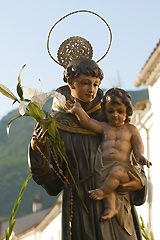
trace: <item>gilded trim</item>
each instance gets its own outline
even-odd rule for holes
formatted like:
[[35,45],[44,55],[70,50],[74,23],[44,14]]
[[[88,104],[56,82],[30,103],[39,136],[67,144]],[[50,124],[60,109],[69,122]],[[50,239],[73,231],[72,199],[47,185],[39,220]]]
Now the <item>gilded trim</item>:
[[88,111],[86,112],[89,114],[98,110],[101,109],[101,103],[98,103],[98,104]]
[[[73,133],[77,133],[89,135],[97,135],[97,134],[90,130],[88,130],[84,128],[81,127],[77,119],[78,118],[73,119],[69,117],[68,118],[66,114],[65,118],[58,116],[57,118],[55,117],[57,125],[57,126],[59,129]],[[98,103],[98,104],[88,111],[86,112],[89,114],[90,114],[96,111],[101,109],[101,103]]]

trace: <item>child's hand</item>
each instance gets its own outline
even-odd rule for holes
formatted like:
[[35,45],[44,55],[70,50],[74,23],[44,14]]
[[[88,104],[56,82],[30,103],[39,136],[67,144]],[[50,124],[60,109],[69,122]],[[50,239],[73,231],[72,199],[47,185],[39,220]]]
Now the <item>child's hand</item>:
[[74,105],[74,103],[69,100],[67,100],[65,106],[65,110],[69,112],[71,112],[72,109]]
[[133,174],[130,170],[128,173],[130,180],[129,182],[124,183],[120,184],[120,185],[117,190],[118,193],[122,195],[126,194],[126,193],[131,191],[135,191],[139,190],[143,188],[142,184],[139,178],[140,177],[135,176],[135,174]]
[[67,111],[72,113],[75,114],[76,114],[81,107],[80,103],[76,101],[73,103],[72,103],[69,101],[67,101],[66,104]]
[[71,112],[75,114],[79,112],[78,111],[82,109],[81,105],[77,100],[74,104],[72,110],[71,108]]
[[152,164],[152,163],[143,156],[141,156],[139,162],[141,165],[147,165],[148,168],[153,165]]

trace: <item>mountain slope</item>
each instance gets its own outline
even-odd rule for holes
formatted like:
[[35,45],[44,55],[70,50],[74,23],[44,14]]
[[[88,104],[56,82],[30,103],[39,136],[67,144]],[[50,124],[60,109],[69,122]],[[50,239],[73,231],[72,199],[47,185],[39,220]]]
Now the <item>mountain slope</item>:
[[[5,116],[0,122],[0,218],[2,219],[8,217],[14,202],[16,199],[21,186],[29,172],[27,162],[27,151],[28,147],[35,123],[31,118],[21,119],[16,120],[11,127],[9,136],[7,136],[6,129],[7,124],[13,117],[18,115],[18,111],[14,110]],[[32,211],[32,201],[35,195],[37,194],[41,195],[43,207],[47,207],[54,202],[55,198],[48,195],[43,188],[39,186],[31,179],[24,194],[21,205],[18,211],[18,215],[23,215]]]

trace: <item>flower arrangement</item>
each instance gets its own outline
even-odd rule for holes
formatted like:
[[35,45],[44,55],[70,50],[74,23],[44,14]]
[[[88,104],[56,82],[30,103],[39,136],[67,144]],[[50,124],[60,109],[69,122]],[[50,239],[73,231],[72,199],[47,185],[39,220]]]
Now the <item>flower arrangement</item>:
[[41,91],[36,90],[38,89],[33,89],[26,87],[22,86],[21,79],[21,73],[24,68],[27,65],[24,65],[21,70],[18,76],[17,91],[18,97],[15,96],[7,87],[2,84],[0,84],[0,92],[5,96],[9,98],[13,101],[14,105],[17,101],[19,104],[19,115],[12,119],[7,126],[7,131],[9,134],[9,130],[12,122],[18,118],[25,116],[28,117],[32,117],[36,122],[40,123],[41,126],[44,130],[46,123],[50,119],[48,112],[44,111],[43,108],[44,105],[49,98],[56,98],[60,101],[58,101],[63,109],[66,103],[66,101],[65,96],[61,94],[54,90],[50,92],[44,93]]
[[[22,86],[21,77],[21,73],[26,65],[24,65],[21,70],[18,76],[16,89],[18,97],[10,91],[7,87],[0,83],[0,92],[6,97],[12,100],[14,105],[17,102],[19,105],[19,115],[10,120],[7,126],[7,131],[8,135],[12,124],[16,119],[26,117],[30,117],[34,119],[38,123],[42,129],[45,134],[46,130],[48,132],[47,136],[49,140],[54,146],[54,153],[52,150],[51,153],[52,154],[57,167],[57,169],[52,169],[62,181],[70,185],[70,183],[66,176],[64,176],[63,172],[60,167],[58,161],[58,157],[65,162],[66,168],[68,172],[69,177],[77,191],[77,193],[86,212],[89,212],[81,196],[77,183],[76,183],[68,164],[66,155],[65,150],[64,144],[59,135],[56,125],[56,120],[51,117],[50,113],[49,113],[42,108],[46,102],[49,98],[53,98],[53,100],[58,99],[58,104],[62,109],[65,108],[66,102],[65,96],[53,90],[53,91],[46,93],[37,90]],[[10,239],[11,234],[12,234],[15,222],[15,217],[16,213],[21,201],[24,191],[28,184],[31,175],[29,174],[26,179],[22,187],[18,197],[13,207],[10,217],[9,226],[6,232],[6,240]],[[47,157],[43,153],[39,147],[37,147],[42,157],[47,161],[48,161]],[[52,110],[57,105],[57,101],[53,101]]]

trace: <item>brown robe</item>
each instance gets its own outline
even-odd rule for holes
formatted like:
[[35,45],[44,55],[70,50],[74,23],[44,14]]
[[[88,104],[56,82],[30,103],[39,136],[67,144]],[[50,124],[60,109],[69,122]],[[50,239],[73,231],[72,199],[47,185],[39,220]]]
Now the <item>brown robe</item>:
[[[70,188],[66,187],[53,171],[51,165],[55,166],[47,143],[43,150],[50,162],[50,164],[42,158],[39,153],[29,148],[29,153],[30,167],[34,181],[45,189],[49,195],[56,195],[63,190],[62,219],[62,240],[66,240],[70,239],[75,240],[140,240],[142,239],[136,213],[133,204],[138,205],[144,204],[146,192],[146,187],[139,191],[133,193],[132,196],[127,196],[127,208],[131,214],[129,220],[131,231],[129,234],[119,221],[117,217],[112,218],[110,221],[100,222],[100,217],[103,211],[102,201],[94,201],[89,198],[88,193],[88,189],[94,189],[96,185],[95,178],[95,163],[98,159],[97,151],[101,140],[98,136],[80,127],[76,117],[68,113],[56,113],[53,117],[57,117],[57,124],[60,135],[64,142],[68,163],[73,175],[80,190],[82,198],[86,205],[88,210],[88,214],[85,210],[82,205],[81,201],[73,184],[72,185],[72,190],[73,202],[72,207],[73,215],[71,223],[71,234],[70,236],[68,222],[70,217],[69,213],[71,204]],[[100,106],[101,94],[95,101],[95,105],[88,113],[91,117],[99,120],[102,116]],[[67,177],[66,165],[62,162],[61,167],[66,175]],[[125,202],[122,198],[122,203],[125,210]]]

